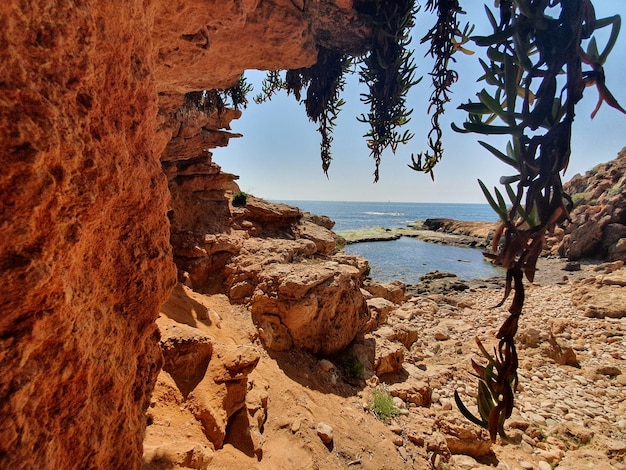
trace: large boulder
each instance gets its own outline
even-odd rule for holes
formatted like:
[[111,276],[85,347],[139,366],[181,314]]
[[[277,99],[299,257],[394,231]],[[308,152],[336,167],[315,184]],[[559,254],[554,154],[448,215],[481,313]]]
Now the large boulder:
[[572,301],[575,306],[584,313],[585,316],[593,318],[622,318],[626,317],[626,269],[622,268],[606,275],[600,275],[592,282],[584,282],[579,284],[577,288],[572,293]]
[[292,346],[300,347],[315,353],[330,355],[346,347],[363,328],[369,317],[367,306],[360,289],[361,281],[361,273],[356,267],[331,261],[317,263],[281,264],[273,264],[259,273],[259,282],[253,295],[251,309],[254,321],[259,329],[261,338],[269,349],[284,350]]

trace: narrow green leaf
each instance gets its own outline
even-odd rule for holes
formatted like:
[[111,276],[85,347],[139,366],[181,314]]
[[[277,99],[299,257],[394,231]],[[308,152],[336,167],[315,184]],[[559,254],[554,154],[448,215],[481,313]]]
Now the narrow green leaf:
[[465,406],[460,398],[457,391],[455,389],[454,395],[455,401],[460,411],[468,420],[481,427],[487,429],[488,423],[479,419],[472,414]]
[[[517,204],[516,210],[520,217],[531,227],[535,226],[529,218],[524,208],[521,204]],[[516,204],[517,196],[510,185],[511,184],[504,184],[509,198],[512,204]]]
[[[451,128],[456,132],[460,133],[464,133],[464,134],[472,132],[472,131],[458,127],[455,123],[451,123]],[[468,123],[464,123],[464,127],[466,124]]]
[[478,393],[477,400],[478,410],[481,417],[483,421],[487,422],[489,415],[491,411],[495,406],[493,398],[487,386],[483,381],[479,381]]
[[515,203],[517,199],[517,196],[514,191],[510,185],[511,184],[505,184],[506,191],[509,198],[512,204],[516,204]]
[[484,195],[488,202],[492,208],[499,216],[504,223],[507,219],[506,215],[506,211],[502,214],[500,207],[496,202],[491,195],[489,191],[484,184],[479,178],[478,180],[479,184]]
[[506,121],[509,126],[515,126],[515,106],[517,95],[517,74],[515,66],[512,59],[506,54],[505,61],[505,73],[506,95]]
[[492,114],[491,110],[483,103],[478,103],[470,102],[463,104],[459,105],[457,109],[463,110],[471,114],[485,115],[486,114]]
[[[612,30],[607,45],[602,53],[599,58],[600,64],[604,64],[609,55],[616,43],[621,27],[621,19],[620,15],[615,15],[615,16],[608,18],[609,22],[608,24],[612,24]],[[596,29],[600,28],[603,20],[596,20]]]
[[506,151],[507,156],[511,159],[517,162],[519,161],[518,155],[516,153],[511,142],[507,142]]
[[498,50],[494,47],[489,47],[487,50],[487,57],[491,60],[495,62],[498,62],[503,63],[505,59],[506,54]]
[[479,46],[485,47],[504,42],[511,37],[513,33],[517,28],[514,26],[512,27],[508,27],[502,31],[493,34],[489,36],[473,36],[471,39]]
[[517,161],[511,159],[505,154],[489,144],[483,141],[478,141],[479,144],[486,149],[503,162],[513,167],[517,168]]
[[498,189],[494,187],[494,191],[495,191],[498,202],[501,212],[505,213],[509,213],[507,208],[506,203],[502,195]]
[[[484,357],[486,357],[489,362],[488,365],[492,367],[495,365],[495,362],[491,355],[487,352],[482,343],[478,338],[475,338],[475,341],[480,350]],[[483,184],[481,183],[479,179],[479,183]]]
[[478,133],[486,135],[503,135],[507,134],[516,135],[519,133],[519,127],[511,128],[507,126],[497,126],[481,124],[466,122],[464,125],[466,131]]
[[499,184],[505,185],[513,183],[518,181],[522,178],[521,177],[520,175],[513,175],[509,176],[501,176],[499,180]]
[[502,119],[506,122],[506,114],[504,110],[501,106],[499,102],[495,99],[484,89],[478,94],[480,101],[484,104],[494,113],[498,115]]
[[597,46],[597,43],[595,37],[592,37],[589,42],[587,49],[587,55],[594,61],[598,61],[600,56]]
[[488,5],[484,5],[484,8],[487,16],[491,25],[495,32],[498,28],[498,24],[496,20],[496,19],[491,11],[487,6]]

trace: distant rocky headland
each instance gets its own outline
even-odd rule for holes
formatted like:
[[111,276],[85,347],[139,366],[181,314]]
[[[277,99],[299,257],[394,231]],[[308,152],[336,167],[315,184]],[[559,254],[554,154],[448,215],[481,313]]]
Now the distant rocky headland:
[[498,225],[498,223],[465,221],[438,218],[408,223],[406,228],[393,228],[377,227],[360,230],[336,232],[339,236],[343,238],[347,244],[374,241],[385,241],[394,240],[404,236],[418,239],[429,242],[471,247],[484,247],[488,246]]

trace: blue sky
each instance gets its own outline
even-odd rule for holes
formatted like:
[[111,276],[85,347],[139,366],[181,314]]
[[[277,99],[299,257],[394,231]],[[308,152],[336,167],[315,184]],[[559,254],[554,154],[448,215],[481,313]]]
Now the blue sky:
[[[472,98],[485,86],[484,82],[475,83],[482,72],[476,57],[458,54],[456,68],[462,76],[453,89],[452,99],[442,120],[444,132],[445,157],[435,169],[435,182],[427,175],[409,169],[410,155],[427,149],[426,137],[430,127],[430,117],[427,113],[432,61],[424,57],[425,49],[419,44],[419,37],[431,26],[433,16],[418,13],[413,44],[416,48],[417,74],[425,77],[412,91],[407,104],[414,109],[409,127],[416,137],[407,145],[399,147],[395,155],[389,151],[384,157],[380,170],[380,182],[373,184],[374,165],[362,136],[368,127],[355,119],[367,109],[359,102],[359,94],[365,90],[356,76],[350,77],[344,95],[346,101],[334,132],[333,159],[328,178],[322,173],[319,155],[319,137],[315,124],[308,121],[304,108],[283,92],[265,104],[250,103],[240,119],[232,122],[232,130],[245,136],[231,140],[228,148],[213,149],[214,160],[223,170],[240,176],[238,183],[243,191],[269,200],[315,200],[421,202],[486,202],[476,181],[479,177],[490,187],[496,186],[501,175],[510,175],[512,169],[497,160],[477,143],[478,138],[503,149],[507,140],[471,134],[456,134],[450,127],[451,121],[461,125],[466,114],[456,109],[458,105]],[[563,180],[567,181],[577,173],[583,173],[597,164],[613,159],[626,144],[626,116],[604,104],[594,121],[589,118],[598,98],[596,88],[587,88],[583,99],[577,108],[577,116],[574,126],[571,161]],[[623,81],[626,76],[626,27],[622,27],[620,36],[605,68],[608,86],[620,103],[626,108],[626,88]],[[475,35],[489,34],[491,30],[486,20],[482,2],[465,0],[462,5],[468,13],[464,18],[476,24]],[[626,1],[595,0],[596,16],[600,18],[618,13],[626,22]],[[265,72],[249,71],[245,74],[255,87],[253,95],[258,94]],[[597,34],[600,47],[605,43],[603,31]]]

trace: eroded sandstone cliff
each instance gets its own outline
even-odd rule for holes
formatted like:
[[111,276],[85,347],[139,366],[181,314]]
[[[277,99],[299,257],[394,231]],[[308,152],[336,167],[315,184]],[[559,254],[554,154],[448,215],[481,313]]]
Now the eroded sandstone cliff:
[[128,468],[136,466],[141,451],[144,411],[162,361],[154,319],[173,284],[174,273],[168,240],[166,180],[160,168],[153,137],[157,125],[156,90],[151,71],[152,46],[144,34],[151,29],[152,9],[141,2],[115,3],[9,2],[0,6],[0,77],[0,135],[3,169],[0,179],[1,212],[0,217],[0,299],[3,313],[0,322],[0,354],[3,372],[0,382],[0,460],[3,468]]
[[[0,357],[3,373],[0,382],[0,461],[3,468],[139,468],[145,411],[162,360],[154,318],[175,282],[169,237],[167,180],[158,159],[173,135],[183,92],[229,86],[244,68],[295,68],[314,63],[317,43],[352,49],[361,43],[365,33],[349,1],[303,3],[288,1],[145,1],[107,2],[63,0],[48,2],[14,0],[0,4],[0,136],[3,171],[0,177],[0,306]],[[193,184],[193,176],[206,170],[198,160],[191,171],[188,165],[174,165],[178,185]]]

